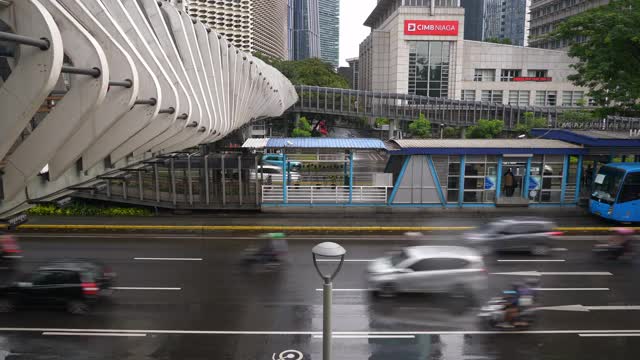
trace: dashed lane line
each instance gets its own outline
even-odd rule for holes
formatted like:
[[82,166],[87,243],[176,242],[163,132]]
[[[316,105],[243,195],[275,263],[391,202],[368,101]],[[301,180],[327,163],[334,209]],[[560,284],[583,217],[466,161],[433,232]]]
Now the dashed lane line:
[[117,290],[133,290],[148,291],[146,290],[153,291],[179,291],[183,289],[179,287],[113,287],[110,289]]
[[107,333],[85,332],[43,332],[42,335],[47,336],[97,336],[120,337],[144,337],[148,334],[140,333]]
[[158,257],[160,258],[140,257],[135,257],[132,259],[142,261],[201,261],[204,259],[200,258],[164,258]]

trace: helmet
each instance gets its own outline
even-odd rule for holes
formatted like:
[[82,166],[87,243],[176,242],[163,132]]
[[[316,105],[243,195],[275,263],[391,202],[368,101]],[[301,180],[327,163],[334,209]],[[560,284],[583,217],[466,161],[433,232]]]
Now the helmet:
[[634,230],[631,228],[620,227],[613,230],[620,235],[630,235],[634,233]]

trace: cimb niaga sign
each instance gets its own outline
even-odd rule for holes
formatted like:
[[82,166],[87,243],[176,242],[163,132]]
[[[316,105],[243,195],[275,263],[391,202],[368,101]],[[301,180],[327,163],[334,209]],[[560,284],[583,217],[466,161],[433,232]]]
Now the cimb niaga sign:
[[427,20],[405,20],[405,35],[421,35],[444,36],[457,36],[459,32],[459,21]]

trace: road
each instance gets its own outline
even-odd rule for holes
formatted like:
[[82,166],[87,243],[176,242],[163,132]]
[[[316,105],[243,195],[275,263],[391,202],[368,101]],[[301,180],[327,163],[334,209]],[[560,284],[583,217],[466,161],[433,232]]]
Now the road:
[[591,237],[566,237],[558,240],[553,255],[547,258],[533,258],[520,254],[499,254],[485,259],[490,282],[485,298],[507,288],[521,276],[493,274],[537,271],[541,273],[541,298],[544,306],[582,305],[591,311],[544,310],[535,326],[524,332],[487,331],[476,320],[477,309],[463,307],[444,296],[402,296],[392,299],[375,299],[367,294],[364,273],[368,261],[398,247],[420,244],[461,244],[451,235],[409,238],[376,236],[368,237],[300,236],[290,239],[290,264],[276,272],[248,271],[237,265],[243,249],[258,241],[249,236],[141,235],[23,234],[21,242],[25,252],[23,268],[28,271],[52,258],[69,257],[93,257],[110,264],[118,274],[118,290],[111,301],[95,309],[91,315],[77,317],[56,311],[26,310],[0,316],[0,359],[295,359],[288,350],[300,351],[304,359],[321,359],[322,300],[321,283],[312,264],[310,250],[319,241],[339,239],[348,251],[348,261],[335,281],[334,308],[334,359],[390,359],[397,360],[432,359],[631,359],[640,354],[640,343],[634,338],[640,335],[640,311],[619,306],[640,304],[640,294],[634,283],[640,268],[640,260],[628,262],[598,262],[590,256]]

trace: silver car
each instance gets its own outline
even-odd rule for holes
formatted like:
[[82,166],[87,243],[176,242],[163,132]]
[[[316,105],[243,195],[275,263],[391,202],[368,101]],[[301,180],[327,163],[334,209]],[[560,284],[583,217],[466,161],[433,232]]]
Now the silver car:
[[526,251],[530,252],[534,255],[541,256],[548,255],[551,250],[553,238],[563,234],[554,230],[556,224],[549,220],[538,218],[516,218],[514,219],[505,219],[492,222],[477,228],[465,234],[465,239],[468,245],[477,249],[482,254],[487,255],[496,251]]
[[397,293],[449,293],[456,296],[466,296],[487,288],[487,277],[481,255],[471,248],[452,246],[416,246],[406,248],[389,256],[375,260],[368,266],[368,275],[369,287],[375,294],[383,296],[391,296]]

